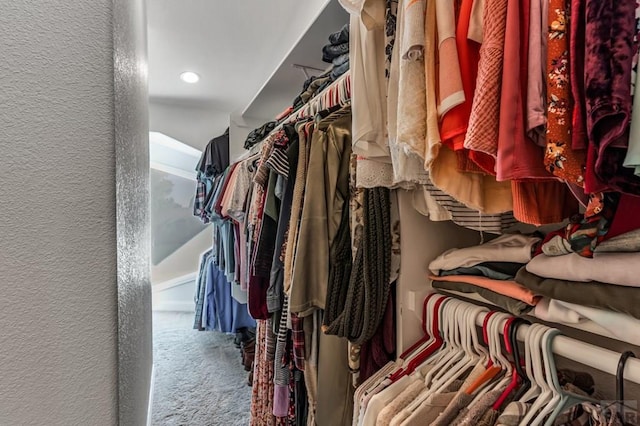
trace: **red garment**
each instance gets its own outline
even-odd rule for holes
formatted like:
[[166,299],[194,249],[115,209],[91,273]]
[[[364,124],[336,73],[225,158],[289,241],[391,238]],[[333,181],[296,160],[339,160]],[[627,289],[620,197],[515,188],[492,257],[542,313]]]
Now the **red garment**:
[[[500,106],[504,56],[505,38],[507,23],[507,0],[492,0],[484,2],[483,15],[484,30],[479,62],[477,79],[467,133],[464,143],[465,147],[476,152],[483,152],[495,158],[497,157],[500,122]],[[471,153],[473,159],[476,154]]]
[[269,278],[253,276],[252,274],[249,279],[248,292],[248,307],[249,313],[255,320],[265,320],[269,318],[271,314],[269,313],[266,300],[267,298],[267,292],[269,285]]
[[502,181],[517,179],[553,179],[552,175],[547,171],[544,165],[544,151],[526,136],[526,127],[525,122],[528,67],[529,13],[530,0],[510,1],[507,8],[507,18],[504,51],[504,61],[501,92],[499,134],[496,166],[497,180]]
[[564,238],[566,237],[566,229],[567,228],[563,227],[562,228],[549,232],[545,237],[537,246],[535,251],[533,255],[533,257],[543,254],[543,249],[542,251],[543,246],[556,236],[560,236]]
[[440,134],[442,143],[454,151],[463,153],[464,157],[471,159],[474,163],[458,160],[459,171],[472,172],[483,171],[490,174],[495,174],[495,160],[489,155],[478,152],[469,152],[463,145],[469,121],[476,83],[479,59],[480,44],[467,38],[472,10],[473,0],[462,0],[460,8],[456,30],[456,44],[465,98],[464,102],[451,109],[441,118],[440,127]]
[[579,204],[565,183],[559,181],[538,179],[530,181],[512,181],[513,212],[514,216],[518,221],[538,226],[548,224],[559,223],[575,214],[579,213]]
[[572,150],[572,136],[573,104],[571,94],[569,66],[569,32],[567,28],[570,14],[570,5],[569,0],[549,0],[548,19],[547,84],[547,117],[546,149],[544,162],[549,171],[560,178],[580,186],[584,186],[584,176],[585,154],[582,150]]
[[394,359],[396,343],[395,328],[395,299],[393,292],[388,299],[384,317],[377,330],[375,335],[367,342],[362,345],[360,351],[360,372],[359,381],[362,383],[378,371],[390,361]]
[[296,313],[291,313],[292,334],[293,350],[294,362],[297,369],[304,372],[305,366],[305,345],[304,322],[304,318],[299,317]]
[[621,195],[615,215],[607,233],[603,241],[614,237],[640,228],[640,206],[640,197],[633,196],[625,194],[621,194]]
[[512,180],[513,212],[516,219],[522,222],[537,225],[556,223],[560,222],[570,215],[578,212],[577,203],[570,194],[565,184],[554,178],[544,166],[544,150],[526,135],[528,61],[530,9],[530,0],[508,2],[504,54],[504,62],[502,79],[498,149],[496,167],[497,180],[501,181]]

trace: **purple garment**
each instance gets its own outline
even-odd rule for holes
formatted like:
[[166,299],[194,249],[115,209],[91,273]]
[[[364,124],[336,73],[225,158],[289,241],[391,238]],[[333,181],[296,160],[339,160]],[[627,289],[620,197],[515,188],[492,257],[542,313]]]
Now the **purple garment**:
[[242,271],[241,268],[241,258],[240,249],[241,251],[240,242],[240,230],[238,222],[233,222],[232,226],[234,237],[234,249],[235,267],[235,271],[234,282],[238,284],[240,283]]
[[256,328],[256,321],[249,314],[246,304],[241,304],[232,297],[231,284],[227,279],[225,273],[222,271],[211,261],[209,261],[206,282],[206,294],[205,309],[207,310],[206,321],[203,325],[206,330],[215,330],[227,333],[234,333],[239,329],[245,327]]
[[384,317],[377,330],[375,335],[368,341],[362,344],[360,354],[360,381],[363,382],[374,374],[390,361],[394,359],[396,343],[395,334],[395,295],[392,293],[388,299]]
[[285,385],[275,385],[274,388],[273,413],[274,416],[279,417],[287,417],[289,412],[290,393],[289,384]]
[[634,40],[635,30],[635,12],[636,0],[586,0],[585,67],[585,82],[587,127],[589,139],[589,148],[585,189],[588,193],[608,188],[610,189],[640,195],[640,178],[634,175],[634,171],[623,167],[628,145],[632,100],[630,88],[633,56],[636,49]]
[[570,48],[570,52],[569,56],[570,64],[570,80],[574,105],[572,121],[572,150],[586,149],[588,145],[588,141],[586,125],[585,92],[585,25],[586,17],[585,12],[586,0],[571,0],[570,38],[569,36]]

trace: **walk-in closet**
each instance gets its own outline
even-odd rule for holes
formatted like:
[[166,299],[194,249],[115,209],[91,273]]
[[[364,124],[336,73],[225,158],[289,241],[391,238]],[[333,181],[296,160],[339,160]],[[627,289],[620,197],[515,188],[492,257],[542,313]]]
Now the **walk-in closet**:
[[[251,425],[637,425],[640,392],[640,278],[640,104],[635,96],[640,28],[640,6],[636,1],[564,0],[334,0],[326,8],[339,8],[342,19],[313,25],[313,37],[321,34],[324,69],[298,68],[306,77],[289,102],[275,105],[271,119],[244,130],[235,124],[207,144],[198,166],[193,215],[212,226],[211,247],[200,257],[195,296],[194,329],[238,334],[252,392]],[[267,83],[245,112],[269,101],[276,88]]]

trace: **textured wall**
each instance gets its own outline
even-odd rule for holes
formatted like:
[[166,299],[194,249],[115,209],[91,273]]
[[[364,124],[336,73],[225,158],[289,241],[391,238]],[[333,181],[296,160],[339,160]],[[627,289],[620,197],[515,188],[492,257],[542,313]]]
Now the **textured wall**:
[[0,425],[114,425],[118,421],[117,398],[117,318],[114,115],[112,29],[112,0],[50,0],[46,2],[3,2],[0,15],[0,175],[0,330]]
[[144,0],[114,0],[114,44],[115,118],[117,202],[118,328],[119,358],[119,424],[125,426],[146,425],[152,369],[152,333],[150,264],[149,166],[146,17]]

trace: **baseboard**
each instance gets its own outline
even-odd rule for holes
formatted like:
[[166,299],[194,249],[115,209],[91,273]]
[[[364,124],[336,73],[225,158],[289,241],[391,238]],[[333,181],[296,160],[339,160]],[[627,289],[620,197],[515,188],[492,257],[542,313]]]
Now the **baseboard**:
[[155,382],[155,367],[156,366],[152,365],[151,378],[150,382],[149,391],[147,418],[147,426],[152,426],[153,402]]
[[169,301],[165,302],[161,302],[153,304],[153,311],[161,311],[184,312],[188,312],[192,313],[195,312],[195,307],[193,301],[188,302]]

